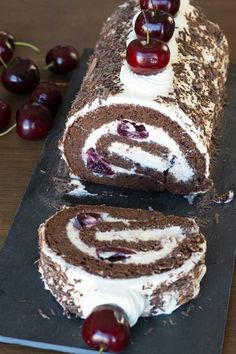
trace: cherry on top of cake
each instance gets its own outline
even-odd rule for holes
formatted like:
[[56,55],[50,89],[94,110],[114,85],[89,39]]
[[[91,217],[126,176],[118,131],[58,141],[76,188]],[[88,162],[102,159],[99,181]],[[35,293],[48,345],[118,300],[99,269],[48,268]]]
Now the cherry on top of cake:
[[126,60],[133,72],[140,75],[154,75],[159,73],[167,67],[169,63],[171,54],[167,43],[173,36],[175,28],[175,22],[173,16],[177,14],[180,6],[180,0],[140,0],[140,7],[142,11],[140,12],[135,21],[134,28],[137,38],[129,43],[126,52]]
[[140,6],[142,10],[150,9],[151,10],[156,9],[154,10],[159,10],[164,11],[172,15],[173,16],[175,16],[179,10],[180,6],[180,0],[140,0]]

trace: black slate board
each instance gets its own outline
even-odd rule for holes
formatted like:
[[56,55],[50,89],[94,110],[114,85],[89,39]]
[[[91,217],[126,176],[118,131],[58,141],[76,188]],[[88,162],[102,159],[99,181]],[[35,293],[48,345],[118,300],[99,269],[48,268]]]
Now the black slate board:
[[[89,184],[87,187],[90,192],[99,194],[81,199],[66,197],[59,193],[56,187],[55,178],[64,178],[63,166],[59,158],[57,143],[62,134],[66,115],[73,99],[80,86],[91,50],[85,50],[80,67],[74,74],[68,92],[67,100],[57,116],[57,122],[47,141],[41,158],[34,172],[3,249],[0,258],[0,342],[23,345],[71,353],[88,354],[93,352],[84,346],[80,333],[81,320],[73,318],[69,320],[62,314],[62,310],[48,291],[44,290],[35,262],[38,258],[37,241],[37,227],[63,203],[72,204],[80,203],[105,204],[115,206],[146,208],[151,207],[164,213],[174,213],[178,215],[198,216],[197,202],[191,207],[184,198],[171,195],[167,193],[149,193],[124,190]],[[208,239],[207,274],[202,283],[201,295],[195,300],[176,311],[173,315],[147,319],[140,319],[138,323],[132,330],[132,343],[125,352],[131,354],[194,354],[217,354],[221,353],[232,278],[236,243],[236,199],[230,204],[221,206],[214,205],[203,212],[210,223],[202,229]],[[229,81],[229,104],[226,109],[224,131],[221,143],[221,151],[216,168],[214,178],[219,191],[226,191],[235,187],[236,175],[236,149],[235,145],[236,127],[236,66],[231,66]],[[39,309],[50,318],[45,320],[39,313]],[[220,222],[216,223],[213,218],[217,212]]]

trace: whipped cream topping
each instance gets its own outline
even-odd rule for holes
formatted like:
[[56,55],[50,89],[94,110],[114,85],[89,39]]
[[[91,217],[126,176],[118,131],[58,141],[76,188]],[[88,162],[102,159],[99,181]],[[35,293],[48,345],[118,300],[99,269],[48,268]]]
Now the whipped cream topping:
[[[186,15],[188,15],[193,11],[193,7],[190,5],[189,0],[181,0],[181,5],[178,13],[175,18],[175,30],[172,38],[168,43],[171,55],[170,61],[167,67],[161,72],[157,74],[148,76],[134,73],[130,68],[125,59],[121,68],[120,76],[120,80],[124,86],[125,91],[126,90],[127,94],[131,93],[141,97],[146,97],[149,99],[154,100],[157,96],[161,96],[166,97],[173,95],[173,85],[174,75],[173,64],[179,62],[178,51],[178,46],[176,40],[179,36],[179,32],[184,28],[188,31],[188,24],[186,19]],[[137,38],[134,29],[132,29],[127,39],[127,45],[133,40]],[[137,7],[137,12],[133,19],[133,26],[134,28],[135,21],[137,17],[141,10]]]
[[[91,313],[96,306],[104,304],[115,304],[121,307],[127,315],[131,326],[135,324],[140,316],[148,316],[152,311],[152,306],[151,301],[154,290],[163,285],[169,286],[182,277],[190,276],[194,289],[194,297],[198,295],[200,282],[205,273],[206,269],[204,264],[200,265],[199,277],[194,273],[194,269],[198,263],[203,263],[206,251],[206,243],[203,243],[201,251],[193,253],[184,263],[181,267],[159,274],[153,274],[136,278],[126,279],[106,278],[86,272],[81,266],[74,266],[65,261],[62,256],[57,255],[53,250],[49,248],[45,238],[45,226],[41,225],[41,231],[42,239],[41,252],[51,259],[54,264],[56,263],[65,274],[67,279],[67,284],[63,284],[63,289],[65,293],[70,290],[71,296],[74,303],[79,308],[82,313],[82,317],[85,318]],[[96,232],[96,240],[102,240],[118,239],[123,240],[138,241],[142,239],[146,241],[155,239],[160,241],[163,248],[161,251],[155,251],[156,255],[146,252],[148,255],[146,262],[150,263],[154,260],[169,254],[177,242],[182,242],[186,236],[184,231],[179,225],[162,229],[138,230],[129,230],[117,231],[111,230],[107,232]],[[173,312],[176,308],[180,306],[179,299],[182,295],[178,293],[178,290],[170,290],[163,293],[163,304],[162,308],[157,310],[156,315],[164,313],[169,314]],[[84,246],[79,239],[79,231],[74,228],[71,219],[67,225],[67,235],[74,246],[95,257],[97,256],[92,247]],[[108,223],[123,222],[126,226],[130,220],[112,218],[109,214],[103,213],[101,217],[103,221]],[[139,255],[132,255],[131,261],[141,263],[145,253],[139,251]],[[196,224],[189,232],[197,232],[200,230]],[[49,291],[50,280],[47,279],[48,285],[45,282],[45,286]],[[43,270],[40,269],[43,278]],[[128,259],[124,262],[127,263]]]

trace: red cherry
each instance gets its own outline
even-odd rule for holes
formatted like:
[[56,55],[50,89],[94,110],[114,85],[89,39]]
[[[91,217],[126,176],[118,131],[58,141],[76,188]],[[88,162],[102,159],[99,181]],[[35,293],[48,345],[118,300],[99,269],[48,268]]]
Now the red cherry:
[[47,54],[46,59],[46,64],[47,64],[46,68],[48,68],[52,71],[58,74],[64,74],[69,72],[75,69],[78,64],[79,60],[79,55],[77,51],[74,47],[70,46],[62,46],[58,45],[50,50]]
[[29,59],[23,59],[18,57],[13,60],[8,66],[8,67],[3,70],[1,78],[3,84],[6,89],[14,93],[21,94],[25,94],[31,92],[38,84],[40,80],[40,76],[39,69],[33,61]]
[[13,35],[7,31],[1,30],[0,31],[0,40],[5,40],[9,42],[11,46],[14,46],[15,39]]
[[158,11],[146,10],[140,13],[137,18],[135,24],[135,31],[138,38],[147,38],[147,30],[149,33],[149,37],[161,40],[167,43],[173,35],[175,28],[175,22],[172,16],[163,11]]
[[165,42],[153,39],[150,39],[149,43],[143,40],[137,39],[131,42],[127,47],[126,56],[127,61],[132,71],[138,74],[145,75],[152,75],[156,74],[160,72],[168,65],[170,58],[170,51],[168,46]]
[[93,311],[84,322],[82,329],[82,336],[87,345],[95,349],[99,349],[104,348],[104,350],[108,350],[115,353],[123,351],[129,343],[130,337],[130,328],[129,324],[128,319],[124,311],[119,307],[115,305],[103,305],[96,307]]
[[114,176],[114,174],[115,174],[110,165],[102,156],[98,154],[94,148],[89,148],[86,153],[87,157],[87,168],[92,172],[105,176]]
[[44,106],[37,103],[32,103],[34,104],[29,104],[25,105],[20,109],[17,112],[16,116],[17,132],[20,137],[24,139],[31,140],[38,140],[46,137],[46,136],[53,125],[53,119],[49,110]]
[[161,10],[171,14],[173,16],[177,13],[180,7],[180,0],[140,0],[140,7],[145,10],[148,9],[152,9]]
[[24,42],[15,41],[15,40],[14,36],[10,33],[6,31],[2,30],[0,30],[0,57],[3,61],[5,63],[9,62],[11,59],[13,55],[15,48],[16,44],[18,46],[22,46],[29,47],[34,50],[34,51],[39,52],[39,49],[30,43]]
[[[2,62],[6,63],[10,61],[13,55],[14,51],[9,41],[4,39],[0,37],[0,56],[2,60]],[[1,61],[0,63],[1,65]]]
[[7,102],[3,101],[5,100],[0,99],[0,131],[4,130],[6,128],[10,121],[11,117],[11,111],[10,107]]
[[55,115],[58,109],[62,102],[62,96],[60,88],[54,83],[52,82],[41,82],[32,93],[30,98],[30,102],[34,102],[39,103],[47,107],[51,112],[53,116]]

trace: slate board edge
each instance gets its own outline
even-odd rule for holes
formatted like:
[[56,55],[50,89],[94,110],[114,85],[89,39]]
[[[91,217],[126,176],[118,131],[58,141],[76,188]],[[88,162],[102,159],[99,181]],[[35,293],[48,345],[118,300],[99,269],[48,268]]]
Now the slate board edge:
[[[48,351],[50,350],[57,351],[65,353],[74,354],[95,354],[96,352],[94,351],[78,348],[49,344],[42,342],[30,341],[26,340],[22,340],[14,338],[11,338],[0,336],[0,343],[2,343],[14,345],[18,345],[42,350],[46,350]],[[103,354],[107,354],[109,353],[103,352]]]

